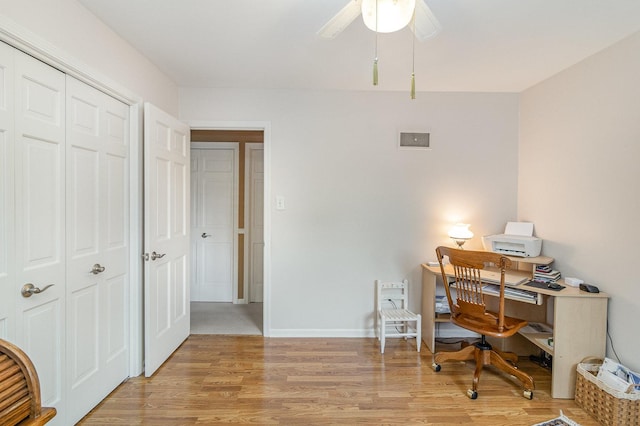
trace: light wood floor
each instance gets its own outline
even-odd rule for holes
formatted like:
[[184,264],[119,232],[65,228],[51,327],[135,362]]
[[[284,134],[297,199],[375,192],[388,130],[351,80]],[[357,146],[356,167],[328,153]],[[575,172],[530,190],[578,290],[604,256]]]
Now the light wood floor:
[[384,356],[380,354],[377,339],[326,338],[265,338],[261,336],[232,336],[192,335],[152,378],[136,377],[125,382],[81,421],[81,425],[182,425],[243,423],[292,425],[427,424],[530,425],[557,417],[562,409],[566,416],[584,426],[598,424],[571,400],[550,399],[550,372],[524,359],[518,366],[533,376],[537,386],[532,401],[523,398],[518,383],[490,369],[481,376],[478,400],[470,400],[464,393],[471,383],[473,364],[457,362],[443,364],[442,372],[436,373],[430,368],[432,356],[424,347],[419,355],[415,350],[415,341],[388,338]]

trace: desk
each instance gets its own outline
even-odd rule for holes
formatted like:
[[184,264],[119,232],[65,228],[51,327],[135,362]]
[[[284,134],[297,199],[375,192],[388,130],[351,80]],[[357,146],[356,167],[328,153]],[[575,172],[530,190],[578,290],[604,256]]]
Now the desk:
[[[519,356],[526,356],[537,353],[537,347],[552,355],[552,373],[551,394],[552,398],[573,399],[575,394],[576,366],[586,357],[595,357],[604,358],[606,349],[607,305],[609,295],[605,293],[587,293],[558,281],[567,287],[560,291],[541,289],[522,284],[516,288],[532,291],[541,295],[539,304],[522,302],[505,297],[506,314],[533,322],[543,323],[553,328],[551,333],[521,333],[506,339],[499,339],[490,342],[499,350],[516,352]],[[436,278],[441,276],[440,267],[423,264],[422,283],[422,333],[424,344],[434,354],[436,322],[449,322],[448,318],[436,318],[435,308]],[[520,270],[511,272],[531,275],[531,271]],[[553,337],[553,348],[547,344],[548,337]],[[509,258],[524,263],[524,258]],[[488,298],[497,302],[497,297],[492,296]],[[454,271],[445,270],[448,275]],[[485,301],[491,306],[492,300]]]

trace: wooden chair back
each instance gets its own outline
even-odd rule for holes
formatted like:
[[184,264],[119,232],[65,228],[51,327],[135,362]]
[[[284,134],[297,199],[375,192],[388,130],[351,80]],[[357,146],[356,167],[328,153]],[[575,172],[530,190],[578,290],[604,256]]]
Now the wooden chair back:
[[[504,301],[505,281],[505,270],[511,266],[511,261],[505,256],[492,252],[457,249],[441,246],[435,250],[439,261],[446,294],[450,308],[453,322],[461,326],[479,333],[499,336],[508,329],[509,324],[505,324]],[[498,312],[491,312],[487,310],[483,288],[486,283],[481,282],[481,271],[490,265],[496,267],[500,274],[499,293]],[[444,257],[448,257],[454,273],[455,301],[448,283],[450,279],[445,272]]]
[[56,408],[41,408],[41,400],[40,385],[36,370],[32,362],[22,350],[10,342],[0,339],[0,425],[7,426],[44,425],[56,415]]

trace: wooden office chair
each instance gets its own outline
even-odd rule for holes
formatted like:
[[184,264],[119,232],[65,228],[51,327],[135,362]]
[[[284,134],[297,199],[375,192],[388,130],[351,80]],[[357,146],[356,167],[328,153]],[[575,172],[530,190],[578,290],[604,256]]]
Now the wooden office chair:
[[0,339],[0,425],[9,426],[44,425],[56,415],[56,408],[42,408],[39,380],[34,365],[23,351],[11,343]]
[[[486,335],[498,338],[504,338],[512,336],[521,328],[527,325],[527,321],[505,316],[504,311],[505,270],[512,265],[507,257],[492,252],[463,250],[440,246],[436,250],[446,293],[451,312],[451,322],[458,326],[472,331],[481,335],[481,341],[463,348],[456,352],[439,352],[435,354],[433,368],[437,373],[441,368],[440,363],[451,360],[464,361],[474,359],[476,363],[472,387],[466,394],[472,399],[476,399],[479,377],[485,365],[492,365],[518,379],[524,387],[523,397],[532,400],[534,385],[533,378],[515,367],[518,358],[515,353],[497,351],[486,340]],[[492,312],[486,309],[480,276],[480,271],[490,264],[498,268],[500,272],[499,312]],[[447,256],[453,268],[455,282],[450,284],[455,287],[455,301],[452,295],[442,259]]]
[[416,337],[417,352],[420,352],[421,346],[421,315],[414,313],[409,310],[409,285],[406,279],[400,282],[384,282],[379,280],[375,280],[377,292],[377,320],[378,322],[376,331],[380,342],[380,350],[383,354],[387,337]]

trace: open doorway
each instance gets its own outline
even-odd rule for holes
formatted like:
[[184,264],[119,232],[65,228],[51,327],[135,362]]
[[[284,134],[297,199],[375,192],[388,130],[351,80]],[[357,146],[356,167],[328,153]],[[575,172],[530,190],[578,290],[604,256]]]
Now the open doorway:
[[264,219],[264,132],[256,130],[191,130],[191,203],[192,207],[191,228],[191,326],[192,334],[263,334]]

